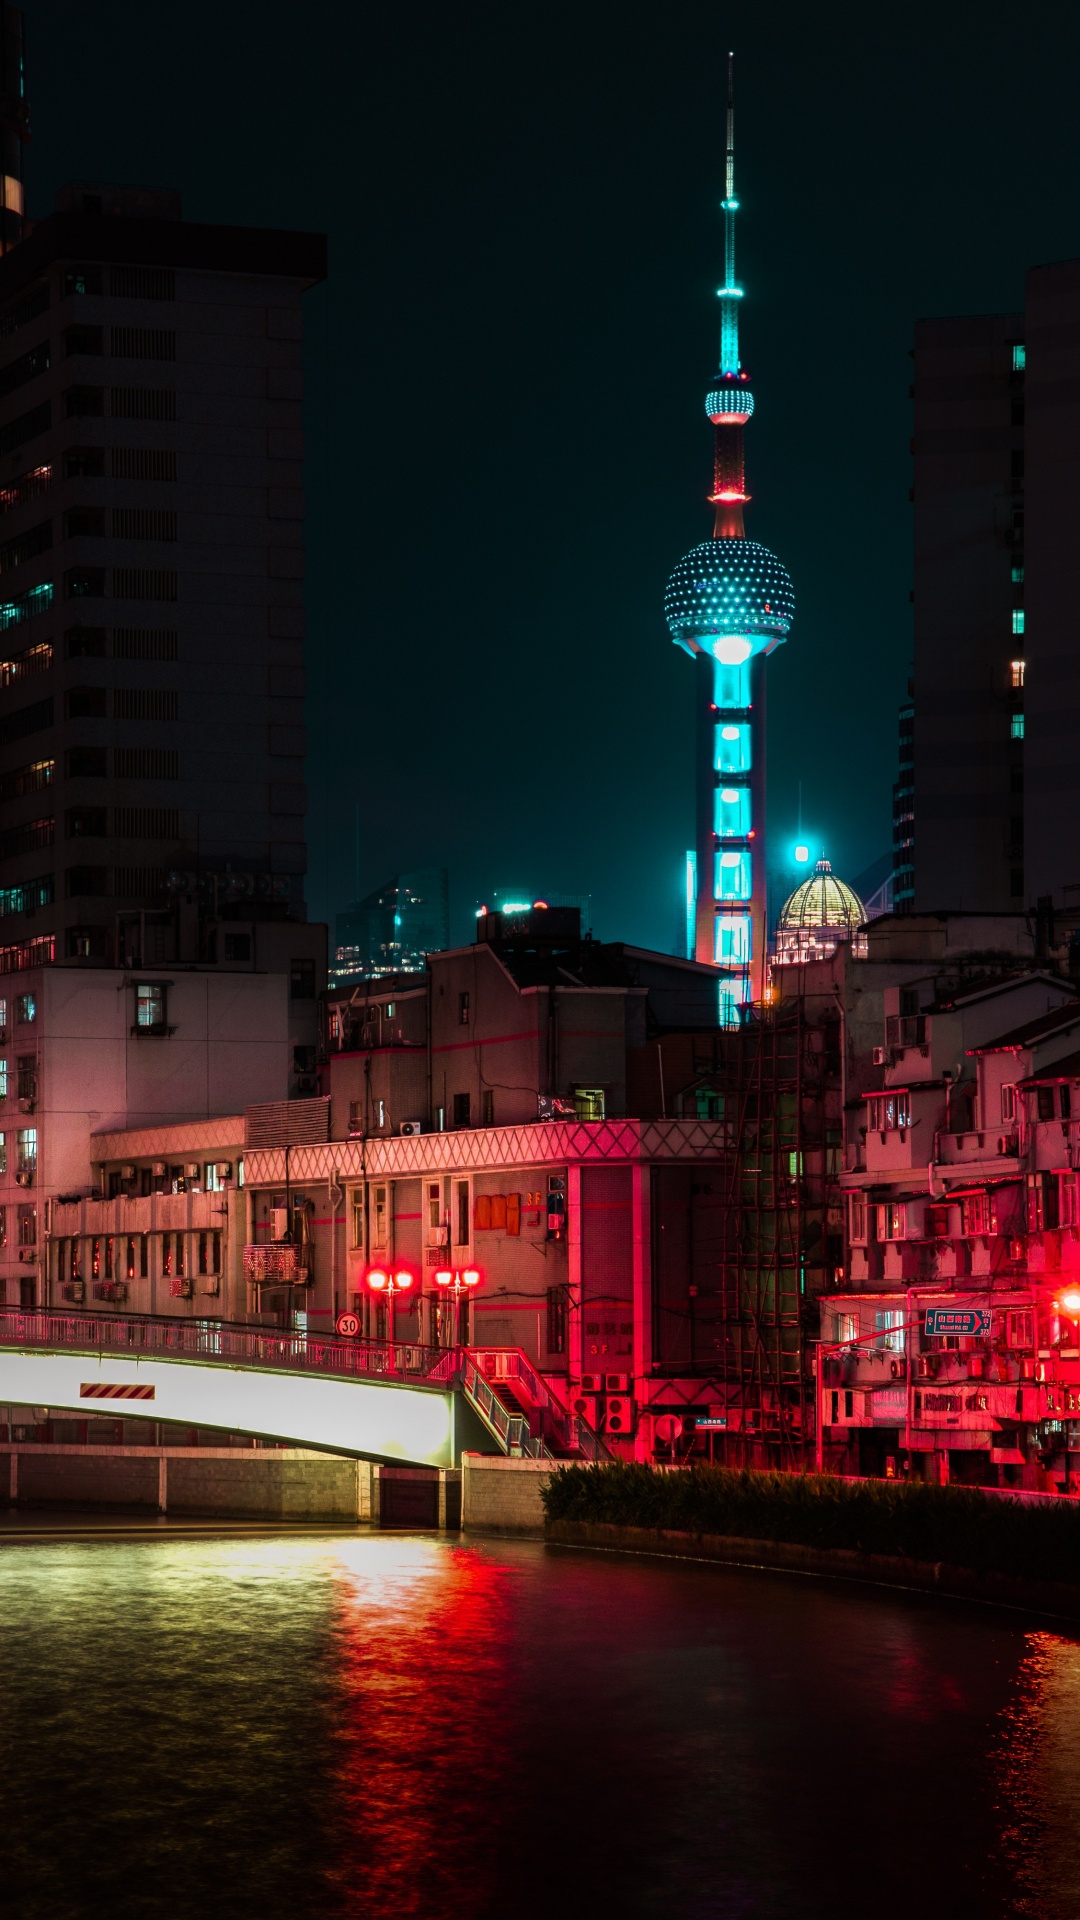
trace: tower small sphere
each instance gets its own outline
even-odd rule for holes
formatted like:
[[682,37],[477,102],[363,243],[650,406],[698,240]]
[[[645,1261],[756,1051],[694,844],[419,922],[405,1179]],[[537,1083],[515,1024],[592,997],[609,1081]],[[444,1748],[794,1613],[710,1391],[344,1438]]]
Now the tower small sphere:
[[736,386],[726,386],[710,390],[705,403],[707,416],[714,425],[745,425],[754,411],[754,400],[752,392],[747,388]]

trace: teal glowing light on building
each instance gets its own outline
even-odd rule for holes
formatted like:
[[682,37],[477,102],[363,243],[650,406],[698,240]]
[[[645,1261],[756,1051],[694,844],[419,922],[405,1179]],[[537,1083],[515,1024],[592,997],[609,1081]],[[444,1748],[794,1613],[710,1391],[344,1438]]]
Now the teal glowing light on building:
[[673,640],[695,660],[696,796],[695,845],[687,860],[688,951],[693,958],[722,967],[721,1017],[734,1024],[740,1007],[764,997],[767,930],[765,854],[765,659],[787,637],[794,615],[794,591],[786,568],[769,549],[745,537],[744,431],[756,404],[739,357],[738,314],[744,293],[735,276],[735,217],[740,207],[734,190],[733,61],[729,55],[726,142],[724,284],[717,290],[721,305],[720,366],[706,397],[706,412],[714,429],[713,536],[687,553],[671,574],[665,596],[665,613]]

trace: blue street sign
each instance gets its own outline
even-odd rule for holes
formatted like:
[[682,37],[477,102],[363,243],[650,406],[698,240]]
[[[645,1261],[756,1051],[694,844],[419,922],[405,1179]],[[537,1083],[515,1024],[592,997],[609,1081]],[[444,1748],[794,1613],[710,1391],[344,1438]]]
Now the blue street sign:
[[718,1416],[698,1416],[695,1421],[695,1426],[697,1430],[722,1429],[727,1429],[727,1415]]
[[991,1327],[991,1314],[989,1309],[968,1308],[962,1309],[939,1309],[926,1309],[924,1316],[924,1333],[928,1336],[958,1336],[975,1337],[989,1334]]

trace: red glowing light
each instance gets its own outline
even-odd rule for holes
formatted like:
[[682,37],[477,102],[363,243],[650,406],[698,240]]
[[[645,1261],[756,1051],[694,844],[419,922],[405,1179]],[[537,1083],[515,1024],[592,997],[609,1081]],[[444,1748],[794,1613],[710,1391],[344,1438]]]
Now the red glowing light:
[[467,1287],[475,1287],[479,1285],[481,1281],[481,1276],[479,1270],[464,1270],[461,1277],[464,1285]]
[[534,910],[547,910],[549,903],[542,899],[538,899],[533,902],[533,906]]
[[389,1275],[382,1269],[371,1269],[366,1276],[368,1287],[378,1291],[385,1290],[389,1283]]
[[451,1271],[444,1270],[436,1271],[434,1276],[436,1285],[440,1287],[451,1287],[453,1280],[453,1275]]
[[742,490],[724,489],[716,492],[709,496],[710,502],[737,503],[745,503],[749,500],[750,496]]
[[1063,1293],[1056,1304],[1059,1311],[1063,1312],[1068,1316],[1074,1318],[1080,1317],[1080,1291],[1074,1288]]
[[394,1285],[397,1290],[407,1290],[413,1283],[413,1277],[411,1273],[406,1270],[400,1270],[394,1274]]

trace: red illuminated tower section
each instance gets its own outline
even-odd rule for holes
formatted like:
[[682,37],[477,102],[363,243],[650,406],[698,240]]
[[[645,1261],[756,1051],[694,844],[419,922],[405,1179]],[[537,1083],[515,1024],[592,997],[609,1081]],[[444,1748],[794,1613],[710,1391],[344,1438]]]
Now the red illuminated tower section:
[[714,430],[713,537],[693,549],[672,572],[665,596],[665,611],[672,637],[695,660],[696,766],[695,846],[689,860],[689,948],[695,958],[722,967],[721,1019],[736,1024],[742,1008],[764,996],[767,928],[765,837],[765,659],[787,637],[794,611],[793,587],[785,567],[766,547],[745,538],[744,509],[749,498],[745,481],[744,433],[755,406],[748,375],[739,360],[739,308],[744,294],[735,276],[735,223],[733,63],[729,55],[725,175],[725,274],[718,294],[721,304],[720,366],[705,403]]

